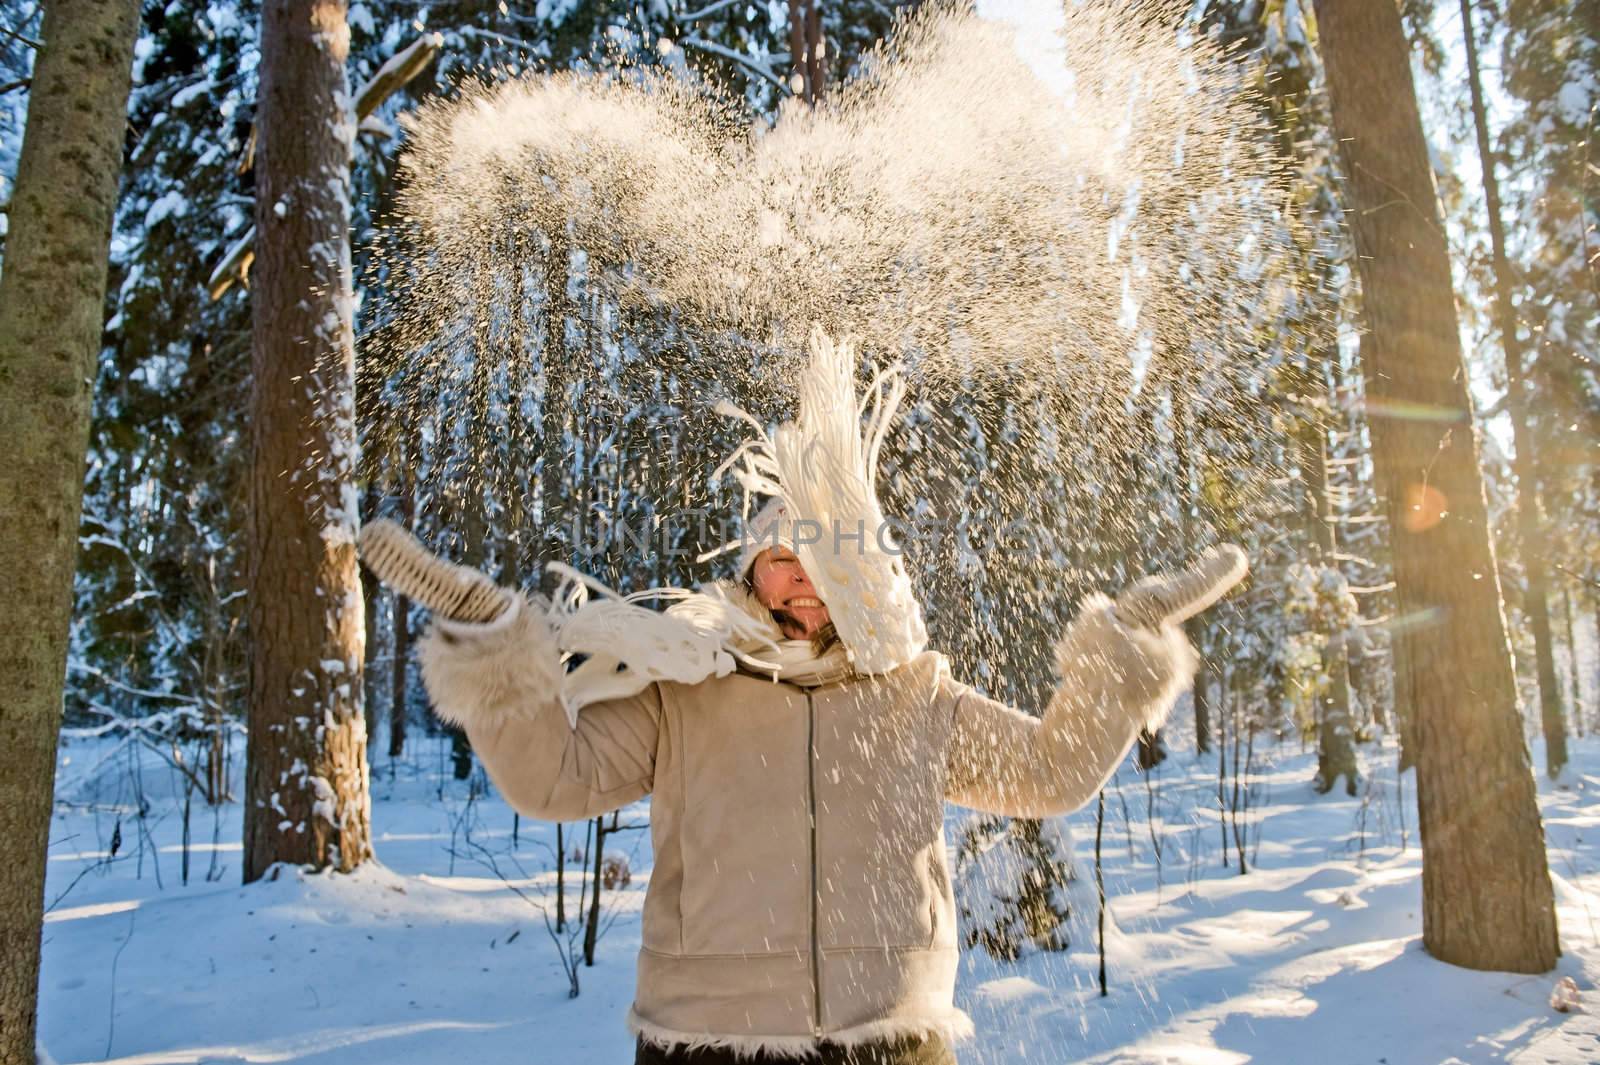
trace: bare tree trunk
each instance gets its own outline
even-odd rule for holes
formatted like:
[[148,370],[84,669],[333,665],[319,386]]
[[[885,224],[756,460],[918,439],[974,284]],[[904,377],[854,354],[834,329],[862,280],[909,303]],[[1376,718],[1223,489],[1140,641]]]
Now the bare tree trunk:
[[1547,547],[1539,505],[1539,464],[1530,416],[1528,388],[1524,374],[1522,346],[1512,292],[1512,273],[1507,258],[1495,160],[1487,125],[1470,0],[1460,2],[1471,97],[1489,225],[1496,292],[1496,317],[1503,345],[1508,383],[1507,404],[1513,428],[1515,453],[1513,464],[1517,482],[1518,523],[1526,588],[1523,610],[1533,631],[1547,774],[1554,779],[1568,760],[1566,730],[1555,664],[1548,601]]
[[1102,854],[1102,844],[1105,815],[1105,797],[1103,787],[1098,794],[1094,856],[1095,860],[1095,877],[1097,896],[1097,926],[1098,980],[1101,998],[1108,996],[1105,932],[1106,895],[1104,885]]
[[[1197,549],[1199,494],[1194,484],[1194,470],[1190,455],[1194,443],[1190,432],[1194,418],[1186,387],[1181,384],[1172,390],[1171,399],[1174,408],[1173,431],[1177,439],[1176,454],[1177,477],[1183,512],[1182,529],[1186,548],[1191,551]],[[1212,671],[1202,652],[1200,669],[1194,680],[1191,696],[1195,727],[1197,753],[1209,753],[1211,746],[1211,729],[1208,690]],[[1182,626],[1195,647],[1203,649],[1206,645],[1203,617],[1195,617]],[[1198,374],[1192,372],[1187,376],[1191,387],[1198,386]]]
[[1241,758],[1241,730],[1246,728],[1244,705],[1245,694],[1239,691],[1229,701],[1229,727],[1233,744],[1232,779],[1229,810],[1231,817],[1231,830],[1237,853],[1239,875],[1244,875],[1248,873],[1241,819],[1244,805],[1248,799],[1248,792],[1241,793],[1241,783],[1247,783],[1244,764]]
[[5,771],[0,774],[0,900],[0,1064],[31,1065],[35,1059],[38,981],[45,873],[92,390],[103,325],[107,266],[139,9],[134,0],[60,0],[45,8],[22,148],[9,215],[10,227],[0,279],[0,426],[4,426],[6,457],[0,476],[0,582],[8,604],[0,616],[0,746],[5,751]]
[[559,932],[564,931],[566,922],[565,911],[565,877],[566,855],[564,849],[564,838],[563,825],[558,821],[556,829],[557,872],[556,885],[557,889],[555,929]]
[[1582,686],[1577,641],[1577,628],[1570,587],[1564,587],[1562,596],[1565,625],[1565,640],[1569,657],[1568,670],[1570,689],[1569,700],[1572,718],[1577,734],[1580,738],[1584,736],[1585,729]]
[[1397,691],[1412,710],[1423,855],[1423,940],[1435,958],[1472,968],[1532,972],[1549,971],[1559,954],[1552,888],[1529,758],[1523,737],[1461,350],[1446,242],[1410,70],[1408,46],[1394,0],[1317,0],[1315,6],[1335,128],[1343,153],[1369,342],[1363,346],[1377,473],[1389,511],[1399,614]]
[[583,952],[585,965],[593,967],[599,927],[601,890],[603,885],[603,865],[604,839],[608,833],[603,815],[594,819],[594,842],[592,856],[593,883],[589,910],[584,929]]
[[244,873],[247,882],[261,877],[276,862],[351,870],[371,856],[370,805],[362,697],[364,632],[354,539],[356,521],[352,298],[349,229],[350,97],[344,69],[349,40],[344,0],[267,0],[262,9],[256,181],[257,260],[254,268],[250,499],[248,525],[251,664]]
[[1600,703],[1600,594],[1592,590],[1588,598],[1591,612],[1591,618],[1594,623],[1594,629],[1597,667],[1595,677],[1596,682],[1595,689],[1597,693],[1597,703]]
[[[408,670],[410,650],[409,599],[396,593],[393,598],[392,639],[390,729],[388,756],[391,760],[403,757],[408,732],[409,712]],[[408,467],[412,453],[408,449],[402,452],[398,478],[401,496],[401,522],[409,529],[415,524],[415,494]]]
[[1211,746],[1211,731],[1209,697],[1211,674],[1210,667],[1203,663],[1195,678],[1192,693],[1197,751],[1202,754],[1209,753]]
[[824,52],[825,46],[818,0],[788,0],[792,67],[791,88],[795,96],[814,106],[822,98],[825,83]]
[[453,779],[466,780],[471,776],[473,761],[472,749],[465,732],[460,726],[452,725],[447,730],[451,740],[451,751]]
[[[539,463],[540,530],[543,538],[543,561],[573,562],[558,526],[563,511],[559,504],[566,485],[563,463],[566,453],[567,402],[565,394],[569,375],[566,325],[572,302],[568,295],[571,259],[570,248],[560,239],[553,236],[544,279],[544,331],[541,344],[540,367],[543,380],[543,396],[540,415],[541,449]],[[580,540],[577,524],[588,520],[582,511],[572,510],[574,524],[573,537]]]
[[[370,746],[377,731],[377,683],[378,671],[375,667],[374,657],[379,643],[374,638],[377,628],[379,598],[383,593],[381,584],[373,575],[363,569],[364,632],[366,636],[363,667],[364,686],[363,709],[367,742]],[[363,502],[363,515],[369,517],[377,514],[381,495],[376,475],[368,479]]]
[[[1355,795],[1359,781],[1359,771],[1353,743],[1354,724],[1351,713],[1351,690],[1346,638],[1344,632],[1330,632],[1324,655],[1324,668],[1331,680],[1331,689],[1327,696],[1318,700],[1318,768],[1313,789],[1321,795],[1331,791],[1341,777],[1345,778],[1347,795]],[[1313,411],[1300,425],[1298,445],[1306,489],[1310,523],[1316,538],[1323,565],[1332,566],[1337,549],[1337,527],[1327,488],[1327,439],[1320,411]],[[1335,358],[1335,352],[1324,357]]]
[[1217,784],[1217,795],[1222,864],[1225,869],[1230,865],[1228,843],[1228,812],[1225,794],[1227,771],[1227,733],[1233,696],[1231,678],[1225,678],[1221,688],[1216,720],[1218,728],[1217,747],[1219,768]]

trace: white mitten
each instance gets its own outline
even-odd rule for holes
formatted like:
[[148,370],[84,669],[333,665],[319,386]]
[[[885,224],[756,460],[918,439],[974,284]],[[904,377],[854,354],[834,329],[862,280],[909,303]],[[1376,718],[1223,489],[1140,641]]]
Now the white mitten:
[[469,624],[484,624],[499,619],[519,601],[515,592],[497,585],[487,576],[473,569],[446,561],[434,555],[408,531],[393,521],[380,519],[363,526],[358,536],[358,549],[362,560],[385,585],[432,611],[442,619]]
[[1248,573],[1248,558],[1242,549],[1229,543],[1207,550],[1196,564],[1178,574],[1143,578],[1122,593],[1114,602],[1114,615],[1125,626],[1158,630],[1167,625],[1176,625],[1208,608],[1220,599]]

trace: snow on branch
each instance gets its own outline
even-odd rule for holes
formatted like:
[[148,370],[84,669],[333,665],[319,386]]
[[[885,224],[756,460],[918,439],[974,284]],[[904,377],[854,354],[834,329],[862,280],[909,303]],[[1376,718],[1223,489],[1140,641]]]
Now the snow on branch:
[[753,57],[745,55],[719,44],[692,36],[686,36],[678,42],[681,46],[717,56],[733,62],[759,77],[766,79],[774,85],[782,92],[787,93],[791,91],[787,82],[768,67]]
[[408,46],[387,60],[380,68],[355,94],[355,116],[358,123],[367,117],[391,95],[410,82],[430,64],[443,44],[443,34],[431,31],[420,36]]
[[256,227],[252,224],[231,247],[209,277],[207,284],[211,300],[218,300],[236,280],[242,284],[247,284],[248,272],[253,261]]
[[688,24],[709,17],[737,4],[748,2],[748,0],[717,0],[702,9],[679,16],[676,20],[681,24]]
[[[389,59],[357,90],[353,107],[353,124],[361,131],[391,135],[385,126],[372,127],[366,121],[387,98],[410,82],[432,62],[443,44],[445,36],[437,31],[423,34]],[[251,226],[230,248],[208,279],[208,290],[212,300],[220,299],[236,281],[245,284],[254,256],[255,227]],[[248,155],[241,163],[241,171],[249,167]],[[252,127],[250,145],[255,144],[255,131]]]

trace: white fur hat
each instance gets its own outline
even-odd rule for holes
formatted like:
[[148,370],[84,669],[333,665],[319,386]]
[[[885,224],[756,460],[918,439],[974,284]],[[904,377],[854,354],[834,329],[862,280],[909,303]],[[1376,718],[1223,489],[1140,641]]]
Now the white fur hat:
[[793,521],[789,518],[787,506],[781,497],[773,497],[747,522],[741,536],[736,574],[739,579],[749,579],[756,558],[764,551],[776,546],[783,546],[792,551],[796,550]]
[[[724,399],[716,409],[749,424],[758,435],[740,446],[713,476],[731,470],[747,494],[772,498],[751,520],[742,539],[738,573],[743,577],[761,551],[781,543],[793,549],[830,615],[858,673],[885,673],[922,653],[927,639],[920,607],[899,552],[881,541],[887,522],[876,495],[875,474],[879,454],[906,388],[899,365],[878,369],[864,398],[856,389],[856,351],[849,341],[834,342],[821,328],[814,328],[808,341],[810,359],[798,379],[799,409],[795,417],[770,431],[758,420]],[[841,547],[848,541],[856,546],[848,555]]]

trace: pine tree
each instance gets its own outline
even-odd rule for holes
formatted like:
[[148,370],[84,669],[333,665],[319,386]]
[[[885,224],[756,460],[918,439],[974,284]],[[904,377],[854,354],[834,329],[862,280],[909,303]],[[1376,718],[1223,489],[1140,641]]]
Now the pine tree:
[[43,897],[57,747],[94,361],[101,337],[109,248],[139,10],[133,0],[63,0],[46,9],[32,77],[27,126],[9,213],[10,225],[0,285],[0,423],[6,427],[9,455],[0,476],[0,512],[6,516],[0,539],[0,581],[11,602],[0,623],[0,686],[6,692],[0,727],[8,767],[0,779],[0,840],[6,851],[0,885],[0,1064],[17,1065],[34,1062]]
[[1399,12],[1390,0],[1318,0],[1316,12],[1335,128],[1342,142],[1370,343],[1364,349],[1370,404],[1376,409],[1374,458],[1394,531],[1394,565],[1401,616],[1398,686],[1413,709],[1423,856],[1423,939],[1429,951],[1442,960],[1473,968],[1543,973],[1554,965],[1559,949],[1542,828],[1521,727],[1478,454],[1459,341],[1448,255]]
[[344,0],[267,0],[263,7],[255,169],[256,260],[252,281],[253,336],[248,532],[251,657],[244,852],[246,881],[262,877],[276,861],[350,870],[371,856],[370,807],[362,695],[363,613],[354,542],[356,523],[352,293],[349,242],[350,96],[346,73],[348,33]]
[[[1512,0],[1499,11],[1501,85],[1516,103],[1502,132],[1500,150],[1527,179],[1506,186],[1506,213],[1519,221],[1510,250],[1517,295],[1517,316],[1527,335],[1524,386],[1531,398],[1523,412],[1541,458],[1541,498],[1553,581],[1576,593],[1600,580],[1600,460],[1592,443],[1600,436],[1600,369],[1593,356],[1600,338],[1600,203],[1594,195],[1600,140],[1600,8],[1590,0]],[[1579,600],[1593,604],[1592,594]]]
[[1522,342],[1513,295],[1513,280],[1507,254],[1496,158],[1490,139],[1470,0],[1461,0],[1461,13],[1470,92],[1491,243],[1497,325],[1505,357],[1508,390],[1507,404],[1514,432],[1516,489],[1520,554],[1525,578],[1524,612],[1530,624],[1535,649],[1536,673],[1548,775],[1555,778],[1567,762],[1566,731],[1556,670],[1548,598],[1547,551],[1541,507],[1541,468],[1531,416]]

